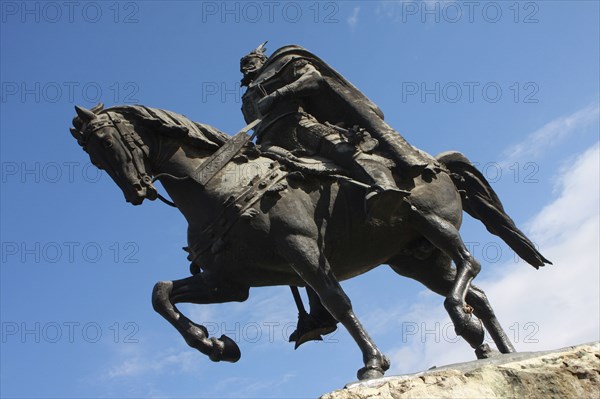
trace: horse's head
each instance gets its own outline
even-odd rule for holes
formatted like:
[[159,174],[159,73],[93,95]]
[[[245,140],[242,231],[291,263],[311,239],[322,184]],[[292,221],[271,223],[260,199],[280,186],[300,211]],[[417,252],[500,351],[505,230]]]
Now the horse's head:
[[90,110],[76,106],[77,117],[73,121],[72,135],[89,155],[92,163],[99,168],[106,171],[123,192],[126,200],[134,205],[140,205],[145,198],[152,200],[157,199],[157,189],[153,186],[151,176],[146,172],[148,168],[148,147],[143,141],[139,134],[135,131],[134,126],[126,121],[120,113],[103,110],[101,103]]

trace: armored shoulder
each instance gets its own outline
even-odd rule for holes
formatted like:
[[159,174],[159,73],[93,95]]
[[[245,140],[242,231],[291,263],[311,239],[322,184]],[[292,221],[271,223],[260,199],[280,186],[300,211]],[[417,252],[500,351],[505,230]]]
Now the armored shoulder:
[[308,60],[304,58],[300,58],[293,61],[291,66],[293,69],[293,73],[296,79],[303,75],[308,74],[316,74],[320,75],[318,70],[315,65],[314,65]]

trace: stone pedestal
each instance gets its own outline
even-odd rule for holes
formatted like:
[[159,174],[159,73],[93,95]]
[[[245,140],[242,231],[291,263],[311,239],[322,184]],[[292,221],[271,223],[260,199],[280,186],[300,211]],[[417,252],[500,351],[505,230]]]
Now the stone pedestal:
[[411,375],[395,376],[349,384],[345,388],[322,396],[321,399],[373,399],[434,398],[600,398],[600,343],[596,342],[547,352],[526,352],[503,355],[493,358],[446,366]]

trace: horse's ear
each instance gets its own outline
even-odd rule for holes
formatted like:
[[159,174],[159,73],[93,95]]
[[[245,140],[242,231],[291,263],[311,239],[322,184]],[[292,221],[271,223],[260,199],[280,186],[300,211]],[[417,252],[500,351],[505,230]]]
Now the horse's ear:
[[99,103],[90,109],[92,112],[96,114],[104,109],[104,104],[100,102],[101,103]]
[[96,118],[96,114],[93,112],[85,108],[77,106],[75,106],[75,109],[80,119],[85,123],[87,123],[92,120]]

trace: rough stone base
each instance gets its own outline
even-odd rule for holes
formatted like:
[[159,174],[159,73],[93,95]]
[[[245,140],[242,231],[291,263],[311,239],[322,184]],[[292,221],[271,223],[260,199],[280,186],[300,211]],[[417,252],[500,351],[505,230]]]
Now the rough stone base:
[[322,396],[321,399],[389,399],[412,398],[600,398],[600,343],[596,342],[548,352],[527,352],[502,355],[494,358],[446,366],[415,374],[389,377],[349,384],[345,388]]

